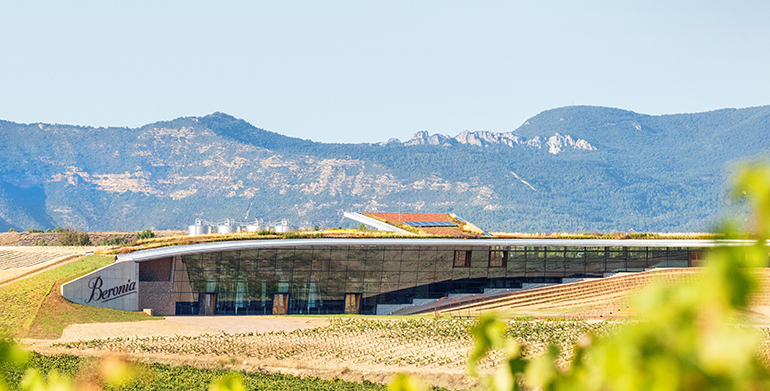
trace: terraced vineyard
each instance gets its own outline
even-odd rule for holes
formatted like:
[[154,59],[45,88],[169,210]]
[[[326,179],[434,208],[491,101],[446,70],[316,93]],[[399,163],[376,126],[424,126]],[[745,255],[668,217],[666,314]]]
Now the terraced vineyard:
[[75,255],[85,254],[86,252],[93,251],[95,247],[0,247],[0,270],[4,270],[20,268],[27,268],[51,261],[53,261]]
[[554,317],[578,319],[591,319],[623,316],[623,311],[629,307],[628,298],[648,286],[653,282],[668,285],[697,277],[697,269],[691,268],[684,269],[666,268],[631,274],[623,274],[606,278],[585,280],[566,284],[562,284],[518,292],[488,300],[478,301],[445,307],[438,312],[444,315],[473,317],[485,312],[492,312],[506,316],[521,316]]
[[[468,354],[473,345],[470,329],[477,321],[454,319],[425,319],[385,320],[362,318],[332,319],[327,326],[289,332],[206,335],[194,337],[177,336],[168,338],[162,337],[100,339],[88,341],[57,343],[52,346],[73,350],[101,350],[134,354],[227,357],[235,358],[239,361],[255,361],[263,362],[292,361],[320,367],[358,367],[362,365],[395,371],[394,367],[440,369],[463,374]],[[507,332],[527,346],[526,356],[539,355],[550,343],[559,344],[568,355],[577,339],[586,333],[601,334],[611,332],[619,326],[618,322],[546,321],[511,321]],[[493,367],[501,357],[493,357],[486,365],[487,369]]]

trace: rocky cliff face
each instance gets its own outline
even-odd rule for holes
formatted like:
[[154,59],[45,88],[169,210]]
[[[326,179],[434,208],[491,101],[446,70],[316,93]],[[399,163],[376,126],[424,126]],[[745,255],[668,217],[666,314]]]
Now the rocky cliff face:
[[[406,146],[421,145],[429,145],[445,147],[450,147],[460,145],[468,145],[482,147],[486,147],[494,145],[500,145],[512,148],[520,147],[524,148],[539,149],[546,147],[549,153],[557,154],[568,149],[578,149],[590,151],[597,150],[587,141],[579,138],[575,140],[569,135],[563,135],[556,133],[551,136],[538,136],[528,139],[517,135],[511,132],[500,133],[487,131],[477,131],[473,132],[466,130],[454,137],[440,134],[431,135],[426,131],[417,132],[410,140],[402,144]],[[397,140],[390,140],[389,143],[399,142]]]

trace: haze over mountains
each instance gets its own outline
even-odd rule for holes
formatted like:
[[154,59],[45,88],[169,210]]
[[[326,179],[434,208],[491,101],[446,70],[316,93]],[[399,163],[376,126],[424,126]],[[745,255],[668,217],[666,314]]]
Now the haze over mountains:
[[452,212],[491,231],[702,231],[708,229],[725,206],[726,181],[736,162],[770,156],[770,106],[712,111],[704,113],[652,116],[606,107],[568,106],[539,113],[511,132],[465,131],[454,136],[419,132],[409,141],[390,140],[371,144],[328,144],[293,138],[264,130],[223,113],[164,121],[137,128],[94,128],[68,125],[0,123],[0,230],[67,226],[90,230],[181,229],[198,217],[214,222],[228,217],[245,222],[260,218],[270,221],[284,218],[299,226],[335,226],[341,223],[343,211],[397,211],[400,199],[402,212]]

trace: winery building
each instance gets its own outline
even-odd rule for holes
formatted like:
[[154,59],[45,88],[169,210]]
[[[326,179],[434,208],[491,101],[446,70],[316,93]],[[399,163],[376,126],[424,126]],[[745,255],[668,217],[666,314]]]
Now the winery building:
[[133,311],[152,309],[154,315],[194,315],[337,314],[345,313],[390,314],[396,309],[453,295],[486,294],[525,287],[529,284],[557,283],[584,278],[598,278],[621,272],[637,272],[653,268],[698,266],[701,250],[714,244],[709,240],[587,240],[456,238],[438,239],[418,238],[378,239],[301,239],[232,241],[168,247],[118,255],[115,263],[63,285],[61,290],[64,297],[76,303]]

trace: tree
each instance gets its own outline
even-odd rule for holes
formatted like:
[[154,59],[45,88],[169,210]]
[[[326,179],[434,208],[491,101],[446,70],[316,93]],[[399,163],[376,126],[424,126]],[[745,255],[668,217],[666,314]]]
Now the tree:
[[80,232],[74,229],[67,228],[62,230],[57,240],[57,244],[61,246],[90,246],[91,242],[88,233],[84,232]]
[[155,238],[156,236],[153,231],[149,230],[151,229],[147,229],[137,233],[137,240],[141,240],[146,239]]

